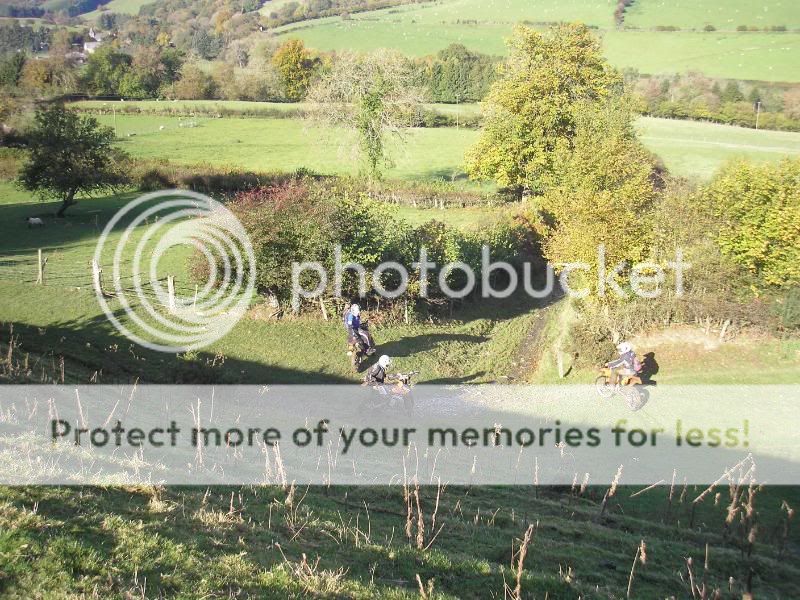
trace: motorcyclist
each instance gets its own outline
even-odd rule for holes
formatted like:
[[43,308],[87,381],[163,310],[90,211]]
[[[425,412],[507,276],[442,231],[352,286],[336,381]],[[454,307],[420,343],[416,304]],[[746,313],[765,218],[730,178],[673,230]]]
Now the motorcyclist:
[[364,344],[366,354],[370,355],[375,352],[372,341],[364,324],[362,325],[360,314],[360,308],[358,304],[352,304],[345,316],[345,325],[348,331],[348,340],[361,340]]
[[382,385],[386,383],[387,377],[386,369],[392,365],[392,359],[387,355],[382,355],[378,360],[376,364],[371,367],[364,377],[364,382],[369,385]]
[[614,385],[620,385],[624,377],[636,375],[637,371],[636,365],[637,361],[635,353],[632,346],[629,342],[621,342],[616,348],[619,354],[619,358],[605,364],[610,369],[614,379]]

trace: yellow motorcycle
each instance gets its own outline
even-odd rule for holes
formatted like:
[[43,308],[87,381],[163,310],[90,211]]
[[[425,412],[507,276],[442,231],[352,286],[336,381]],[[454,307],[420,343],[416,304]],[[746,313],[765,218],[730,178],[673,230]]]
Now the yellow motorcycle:
[[600,368],[600,374],[595,380],[595,389],[602,398],[609,399],[618,394],[624,398],[629,409],[633,411],[637,411],[643,407],[646,402],[646,395],[642,388],[643,383],[639,374],[627,375],[622,376],[619,384],[614,384],[613,382],[615,375],[609,367],[605,366]]

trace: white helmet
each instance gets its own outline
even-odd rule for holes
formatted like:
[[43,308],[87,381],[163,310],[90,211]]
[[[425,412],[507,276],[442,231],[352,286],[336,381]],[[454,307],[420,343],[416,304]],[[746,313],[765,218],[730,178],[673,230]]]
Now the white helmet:
[[392,363],[392,359],[387,355],[383,355],[378,359],[378,364],[384,369],[389,367]]
[[359,316],[360,312],[360,308],[358,304],[354,304],[350,306],[350,311],[353,316]]
[[624,354],[633,350],[633,349],[632,345],[628,342],[623,342],[617,345],[617,350],[618,350],[620,354]]

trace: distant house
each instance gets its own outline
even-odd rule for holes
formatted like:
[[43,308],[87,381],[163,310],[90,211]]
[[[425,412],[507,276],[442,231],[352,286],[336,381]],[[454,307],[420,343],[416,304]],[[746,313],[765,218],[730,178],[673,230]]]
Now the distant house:
[[89,38],[94,41],[85,41],[83,47],[84,53],[91,54],[95,52],[101,45],[107,34],[98,33],[92,26],[89,31]]
[[106,34],[103,34],[99,32],[96,32],[92,27],[89,31],[89,37],[90,37],[97,42],[102,42],[106,36]]

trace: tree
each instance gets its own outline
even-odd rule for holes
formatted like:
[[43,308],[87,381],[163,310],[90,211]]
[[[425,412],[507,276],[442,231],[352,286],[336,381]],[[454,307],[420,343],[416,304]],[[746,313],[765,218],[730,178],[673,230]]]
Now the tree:
[[637,139],[634,127],[635,115],[627,98],[620,98],[601,104],[586,101],[577,105],[575,132],[571,147],[561,146],[555,152],[555,170],[545,180],[547,191],[541,196],[532,198],[533,207],[537,210],[544,231],[543,250],[548,262],[555,263],[583,262],[593,266],[587,277],[588,282],[597,282],[597,258],[599,245],[603,245],[609,271],[621,261],[628,261],[628,266],[645,258],[650,245],[653,226],[649,216],[656,197],[654,182],[659,180],[654,157]]
[[723,170],[701,193],[698,201],[709,207],[720,222],[717,238],[722,252],[744,268],[764,286],[787,286],[800,284],[800,159],[788,159],[778,164],[755,165],[745,162],[733,163]]
[[17,52],[0,58],[0,87],[16,87],[19,83],[26,60],[25,53]]
[[785,114],[790,118],[795,119],[800,119],[800,88],[794,88],[796,89],[787,90],[783,96],[783,105]]
[[222,47],[222,42],[219,37],[211,35],[204,29],[199,29],[193,33],[190,42],[190,47],[200,58],[210,60],[215,59],[218,55]]
[[206,73],[198,66],[192,63],[187,63],[182,67],[180,80],[175,84],[174,89],[175,96],[180,99],[210,99],[214,93],[214,82],[212,77]]
[[739,102],[744,100],[744,96],[739,87],[738,83],[734,81],[729,81],[722,92],[721,97],[722,102]]
[[543,191],[542,178],[553,171],[555,152],[563,146],[569,146],[574,135],[578,103],[605,99],[622,85],[622,77],[611,68],[603,57],[599,43],[586,26],[577,24],[555,26],[544,34],[522,25],[517,27],[509,43],[510,56],[499,67],[500,79],[493,84],[484,104],[484,126],[478,143],[467,152],[467,171],[473,179],[493,179],[502,187]]
[[284,88],[286,98],[291,101],[299,101],[305,97],[311,81],[312,76],[318,65],[318,61],[314,60],[302,41],[295,39],[290,39],[278,48],[272,57],[272,61],[281,78]]
[[315,121],[346,128],[356,134],[358,151],[364,163],[368,177],[379,178],[382,164],[388,160],[386,142],[390,134],[401,136],[403,130],[414,123],[421,107],[422,92],[414,86],[412,69],[407,59],[395,51],[380,50],[368,55],[345,53],[339,55],[331,69],[318,81],[309,93],[308,98],[314,104],[309,116]]
[[[132,59],[130,55],[116,51],[112,46],[103,46],[90,55],[83,77],[85,87],[91,93],[98,95],[115,95],[120,93],[120,84],[131,69]],[[131,83],[129,78],[125,85],[129,87]]]
[[59,104],[37,108],[33,129],[28,133],[28,157],[20,172],[19,183],[25,189],[37,192],[41,198],[58,197],[62,203],[56,216],[63,217],[67,209],[78,202],[74,199],[78,193],[89,194],[96,192],[113,190],[124,183],[124,178],[117,166],[126,155],[113,148],[114,134],[111,128],[101,127],[93,117],[81,116]]
[[51,70],[49,67],[49,61],[45,60],[29,60],[24,63],[20,77],[19,86],[23,89],[29,92],[33,92],[44,93],[53,83]]

